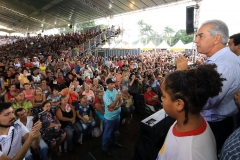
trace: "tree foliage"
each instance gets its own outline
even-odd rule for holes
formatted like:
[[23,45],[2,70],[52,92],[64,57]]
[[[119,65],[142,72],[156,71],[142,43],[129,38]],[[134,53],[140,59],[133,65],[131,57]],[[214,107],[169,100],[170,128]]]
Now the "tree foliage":
[[193,35],[188,35],[186,34],[186,30],[182,29],[177,32],[176,33],[174,37],[172,39],[172,45],[174,45],[180,40],[185,44],[192,42],[193,42],[194,35],[192,34]]

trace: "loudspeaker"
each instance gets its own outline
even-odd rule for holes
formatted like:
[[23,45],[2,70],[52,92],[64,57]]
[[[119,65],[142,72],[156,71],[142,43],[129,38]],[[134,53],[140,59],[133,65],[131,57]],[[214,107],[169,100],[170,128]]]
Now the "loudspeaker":
[[140,136],[137,141],[135,145],[134,156],[134,160],[156,160],[156,158],[163,144],[168,131],[171,126],[175,121],[176,120],[166,115],[165,111],[163,109],[141,121],[141,129]]
[[186,10],[186,33],[189,34],[193,34],[194,32],[194,9],[195,9],[192,5],[191,7],[187,7]]

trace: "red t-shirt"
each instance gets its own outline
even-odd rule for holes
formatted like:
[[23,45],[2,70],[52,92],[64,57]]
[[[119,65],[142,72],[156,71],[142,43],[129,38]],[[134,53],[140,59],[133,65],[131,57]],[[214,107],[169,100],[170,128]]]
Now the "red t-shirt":
[[154,105],[158,103],[158,100],[150,101],[147,100],[150,98],[154,98],[152,97],[156,96],[156,92],[155,94],[152,90],[149,94],[149,92],[145,92],[144,95],[144,99],[147,104],[151,105],[155,106]]
[[98,98],[96,98],[93,104],[94,109],[95,108],[95,104],[98,103],[102,105],[103,104],[103,100],[102,100]]

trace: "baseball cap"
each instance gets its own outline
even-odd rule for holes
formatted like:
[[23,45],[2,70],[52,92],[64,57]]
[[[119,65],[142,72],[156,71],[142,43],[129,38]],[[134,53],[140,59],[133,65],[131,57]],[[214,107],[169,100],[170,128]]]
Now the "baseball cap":
[[110,78],[109,77],[106,81],[107,84],[114,83],[116,83],[114,79]]

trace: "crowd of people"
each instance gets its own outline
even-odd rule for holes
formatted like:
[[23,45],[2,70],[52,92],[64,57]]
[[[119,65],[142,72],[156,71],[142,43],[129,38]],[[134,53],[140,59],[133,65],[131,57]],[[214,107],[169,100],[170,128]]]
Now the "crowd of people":
[[[164,144],[156,159],[217,159],[218,152],[222,160],[229,159],[231,152],[228,146],[232,144],[230,140],[232,131],[239,126],[238,111],[240,82],[240,60],[235,54],[239,55],[240,46],[239,35],[231,36],[229,43],[228,28],[224,22],[217,20],[212,20],[203,24],[196,35],[195,41],[199,54],[196,58],[196,63],[192,64],[193,55],[185,56],[185,53],[165,51],[148,51],[136,56],[127,55],[108,57],[91,55],[85,52],[79,55],[80,50],[75,48],[80,44],[77,34],[70,34],[54,36],[43,36],[21,38],[12,44],[1,46],[0,51],[0,95],[1,102],[0,107],[0,158],[21,159],[31,160],[37,157],[43,159],[51,159],[53,154],[60,156],[59,146],[65,141],[67,145],[67,152],[73,154],[77,151],[73,148],[81,142],[80,137],[84,139],[91,138],[97,119],[104,122],[104,128],[102,138],[102,150],[106,157],[111,155],[108,149],[111,144],[116,147],[123,147],[117,141],[117,133],[120,121],[125,120],[127,124],[131,125],[132,115],[140,112],[139,100],[144,99],[145,103],[153,106],[156,112],[163,108],[169,116],[177,120],[170,129]],[[233,133],[240,135],[239,129]],[[228,42],[230,47],[225,47]],[[224,143],[230,135],[230,138]]]

